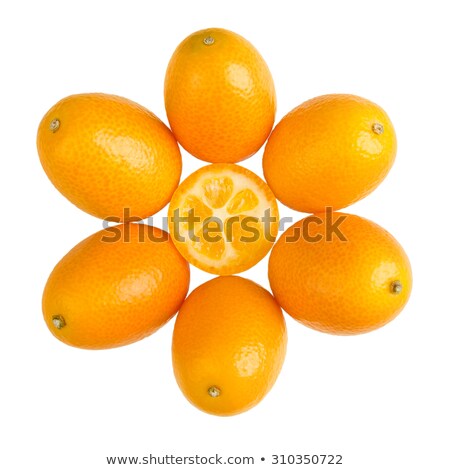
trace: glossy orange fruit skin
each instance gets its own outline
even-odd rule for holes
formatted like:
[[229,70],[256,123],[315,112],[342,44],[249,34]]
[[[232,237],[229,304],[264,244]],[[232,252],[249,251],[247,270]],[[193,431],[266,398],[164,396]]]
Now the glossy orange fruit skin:
[[[236,276],[224,276],[215,278],[198,287],[188,296],[177,317],[173,333],[172,352],[174,373],[179,386],[183,393],[190,402],[201,410],[214,415],[227,416],[244,412],[259,403],[272,387],[279,374],[285,357],[287,342],[287,336],[284,318],[280,308],[268,291],[252,281]],[[219,396],[211,396],[210,390],[219,390]]]
[[[167,204],[180,179],[182,165],[179,147],[169,128],[152,113],[143,107],[127,99],[112,95],[92,93],[73,95],[65,98],[57,103],[46,113],[39,126],[37,138],[37,147],[41,163],[49,179],[62,194],[79,208],[99,218],[115,217],[119,222],[125,219],[124,210],[129,210],[130,216],[145,218],[157,212]],[[60,123],[55,131],[51,127],[55,119]]]
[[285,205],[296,210],[309,213],[324,211],[327,206],[335,210],[348,206],[365,197],[377,187],[387,175],[394,162],[397,148],[395,131],[389,117],[382,108],[366,99],[354,95],[342,94],[332,94],[317,97],[305,102],[286,115],[275,127],[266,145],[263,158],[264,176],[275,195]]
[[[68,345],[89,349],[103,349],[121,346],[135,342],[153,333],[166,323],[179,309],[187,293],[189,285],[189,266],[175,248],[167,232],[144,224],[125,224],[102,230],[85,239],[64,256],[51,273],[44,289],[42,305],[45,322],[53,335]],[[63,317],[64,325],[58,329],[53,322]]]
[[224,29],[211,28],[196,32],[185,38],[176,49],[170,61],[166,72],[164,96],[167,115],[171,128],[180,144],[191,154],[202,160],[213,163],[236,163],[253,155],[265,142],[273,126],[276,108],[276,98],[273,80],[267,64],[252,44],[238,34]]
[[[269,280],[273,294],[283,309],[295,319],[307,326],[320,331],[340,335],[350,335],[364,333],[374,330],[386,324],[398,315],[408,301],[412,286],[412,274],[408,257],[399,243],[388,232],[378,225],[366,219],[357,216],[336,212],[327,222],[325,214],[317,214],[301,220],[287,229],[276,243],[271,253],[269,261]],[[342,215],[344,219],[338,228],[347,240],[341,241],[335,234],[327,239],[327,227],[332,223],[337,223]],[[399,281],[401,285],[401,292],[395,292],[395,285]],[[300,232],[308,235],[299,237]]]

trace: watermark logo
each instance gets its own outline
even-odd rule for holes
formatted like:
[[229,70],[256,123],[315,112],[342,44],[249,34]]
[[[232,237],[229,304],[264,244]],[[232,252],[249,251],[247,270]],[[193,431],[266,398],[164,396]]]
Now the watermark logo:
[[[292,233],[286,237],[286,243],[294,243],[301,238],[310,243],[317,243],[325,239],[326,242],[331,242],[336,238],[343,242],[347,242],[348,241],[340,227],[345,220],[347,216],[341,213],[338,217],[333,217],[333,213],[332,209],[327,207],[323,218],[316,215],[312,215],[302,220],[302,223],[294,227]],[[323,230],[317,231],[317,227],[320,227],[323,226]]]
[[[223,221],[220,217],[213,216],[203,219],[191,208],[187,213],[182,215],[179,209],[175,209],[173,217],[162,217],[162,230],[153,227],[154,220],[152,216],[145,219],[131,215],[130,208],[125,208],[122,217],[111,216],[103,220],[103,228],[105,232],[101,240],[106,243],[114,243],[118,241],[130,242],[131,230],[129,223],[139,224],[138,235],[138,241],[167,242],[169,238],[168,234],[170,225],[171,237],[178,242],[184,243],[188,240],[195,243],[200,241],[200,233],[202,240],[208,243],[224,242],[233,242],[233,234],[238,233],[239,237],[238,241],[244,243],[255,243],[262,239],[272,243],[276,240],[274,225],[278,222],[278,232],[284,232],[294,221],[292,217],[283,217],[279,219],[273,215],[271,209],[266,209],[262,217],[248,216],[232,216]],[[343,242],[347,241],[341,226],[346,218],[346,214],[334,215],[331,208],[327,207],[324,214],[308,216],[299,223],[286,238],[286,243],[294,243],[300,239],[304,240],[309,243],[317,243],[323,240],[330,242],[337,239]],[[127,222],[121,229],[118,225],[123,219]]]

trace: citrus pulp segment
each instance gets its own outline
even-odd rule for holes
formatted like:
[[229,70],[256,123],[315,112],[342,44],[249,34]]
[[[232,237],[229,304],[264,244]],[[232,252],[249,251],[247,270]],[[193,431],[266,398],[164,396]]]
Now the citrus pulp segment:
[[252,267],[267,254],[275,240],[278,228],[278,210],[275,198],[267,184],[251,171],[234,164],[213,164],[201,168],[186,178],[175,191],[169,207],[169,226],[171,235],[176,247],[185,258],[195,266],[208,272],[221,275],[238,273]]

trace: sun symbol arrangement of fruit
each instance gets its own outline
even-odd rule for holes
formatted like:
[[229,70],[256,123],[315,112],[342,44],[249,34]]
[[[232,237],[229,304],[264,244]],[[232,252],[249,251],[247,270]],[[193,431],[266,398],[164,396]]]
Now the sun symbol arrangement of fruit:
[[[270,71],[258,51],[244,38],[228,30],[213,28],[191,34],[176,48],[166,71],[164,97],[170,129],[146,108],[124,98],[105,94],[77,94],[61,100],[48,111],[38,127],[37,146],[42,166],[54,186],[77,207],[99,218],[111,218],[122,223],[91,235],[67,253],[50,274],[43,295],[43,315],[49,330],[60,340],[76,348],[101,349],[126,345],[152,334],[178,313],[173,332],[172,352],[174,373],[180,389],[191,403],[207,413],[225,416],[240,413],[256,405],[270,390],[282,367],[288,339],[282,309],[305,326],[324,332],[346,336],[368,332],[385,325],[403,309],[411,293],[412,275],[408,257],[393,236],[372,221],[353,215],[335,212],[365,197],[381,183],[395,161],[396,135],[387,114],[376,104],[355,95],[333,94],[313,98],[292,110],[273,129],[276,106],[275,90]],[[271,249],[268,272],[272,293],[248,279],[235,275],[257,264]],[[289,227],[276,242],[279,218],[277,199],[292,209],[311,214]],[[182,165],[178,143],[197,158],[209,163],[179,183]],[[130,217],[147,218],[168,205],[169,233],[149,225],[132,223]],[[251,171],[235,164],[255,154],[267,140],[262,161],[266,182]],[[187,298],[190,276],[189,264],[218,276],[194,289]]]

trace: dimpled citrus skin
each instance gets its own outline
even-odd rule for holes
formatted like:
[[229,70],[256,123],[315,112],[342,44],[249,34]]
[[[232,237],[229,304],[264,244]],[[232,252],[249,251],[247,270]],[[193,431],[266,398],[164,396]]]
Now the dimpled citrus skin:
[[[347,206],[365,197],[377,187],[386,176],[393,164],[396,153],[396,138],[394,129],[388,116],[379,106],[363,98],[354,95],[332,94],[317,97],[305,102],[286,115],[275,127],[266,145],[263,158],[264,176],[275,195],[282,203],[295,210],[312,213],[322,211],[328,206],[336,210]],[[384,128],[380,134],[378,123]]]
[[[189,285],[189,266],[175,248],[167,232],[142,224],[127,224],[116,226],[97,232],[77,245],[61,259],[50,275],[43,294],[43,314],[48,328],[59,340],[72,346],[90,349],[102,349],[122,346],[139,340],[153,333],[168,321],[179,309],[187,293]],[[66,325],[59,329],[54,324],[54,316],[62,316]]]
[[[403,249],[393,236],[376,224],[366,219],[353,215],[334,213],[331,221],[326,222],[326,216],[322,214],[307,217],[288,228],[274,246],[269,261],[269,280],[273,294],[283,309],[298,321],[316,330],[339,335],[350,335],[368,332],[386,324],[399,314],[408,300],[412,286],[412,275],[409,260]],[[340,216],[345,216],[344,221],[337,227],[348,241],[341,241],[335,234],[327,239],[327,226],[338,222]],[[398,293],[393,292],[394,281],[400,281],[402,288]],[[308,233],[309,236],[298,237],[298,233]],[[322,235],[321,240],[313,241]]]
[[217,28],[211,28],[196,32],[184,39],[175,51],[168,65],[165,80],[165,103],[167,115],[171,128],[180,144],[191,154],[204,161],[215,163],[221,162],[235,163],[250,157],[263,145],[273,126],[276,107],[276,99],[273,79],[266,63],[257,50],[244,38],[233,32]]
[[[232,415],[246,411],[261,401],[271,388],[276,380],[281,369],[286,352],[287,336],[284,318],[280,308],[270,293],[254,282],[237,276],[224,276],[215,278],[199,286],[186,299],[176,319],[173,336],[172,350],[174,373],[179,386],[186,397],[193,405],[208,413],[224,416]],[[219,390],[218,396],[211,396],[210,389]]]
[[[42,165],[49,179],[62,194],[79,208],[99,218],[115,217],[124,222],[124,210],[129,208],[130,216],[145,218],[157,212],[167,204],[180,179],[181,173],[181,156],[178,145],[170,129],[151,112],[130,100],[112,95],[92,93],[73,95],[62,99],[47,112],[38,127],[37,146]],[[59,122],[59,128],[53,132],[50,125],[56,118]]]

